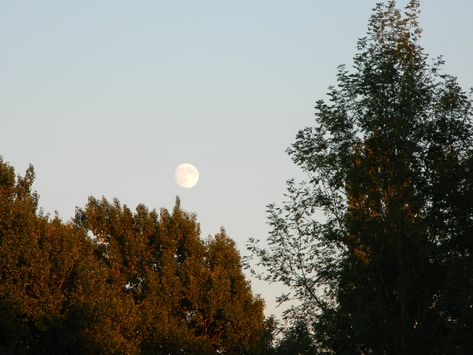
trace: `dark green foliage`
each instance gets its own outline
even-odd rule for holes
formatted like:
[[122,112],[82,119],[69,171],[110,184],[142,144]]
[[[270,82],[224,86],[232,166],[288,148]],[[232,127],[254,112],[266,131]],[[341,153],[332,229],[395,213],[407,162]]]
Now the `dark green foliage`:
[[78,209],[72,222],[64,223],[57,217],[51,218],[37,211],[38,196],[30,190],[34,179],[33,167],[29,168],[24,177],[16,177],[12,167],[0,160],[0,354],[211,354],[220,353],[243,354],[261,354],[268,348],[263,317],[263,302],[252,294],[250,287],[242,272],[240,256],[233,241],[223,231],[205,241],[200,238],[200,230],[195,216],[181,210],[179,198],[172,213],[163,208],[159,214],[140,204],[134,212],[116,200],[111,203],[104,199],[90,198],[84,209]]
[[293,297],[302,302],[287,315],[305,319],[313,326],[319,348],[341,353],[391,353],[396,354],[427,353],[467,353],[472,348],[473,330],[473,188],[473,137],[471,101],[452,77],[441,72],[443,62],[440,58],[431,64],[418,42],[421,31],[417,23],[419,2],[411,0],[403,13],[396,8],[394,1],[377,5],[369,23],[367,37],[359,40],[352,73],[340,66],[337,86],[329,88],[329,102],[318,101],[316,107],[316,126],[301,130],[289,152],[295,162],[307,172],[309,181],[298,186],[292,180],[288,184],[288,201],[281,207],[269,205],[269,219],[272,229],[268,248],[260,248],[257,241],[251,240],[250,248],[268,272],[261,277],[271,281],[281,281],[291,288],[291,294],[282,296],[281,301]]
[[317,348],[314,341],[313,336],[309,330],[307,326],[306,322],[300,320],[295,322],[292,326],[284,330],[282,339],[279,342],[275,350],[275,354],[286,355],[284,354],[305,355],[312,355],[317,353]]

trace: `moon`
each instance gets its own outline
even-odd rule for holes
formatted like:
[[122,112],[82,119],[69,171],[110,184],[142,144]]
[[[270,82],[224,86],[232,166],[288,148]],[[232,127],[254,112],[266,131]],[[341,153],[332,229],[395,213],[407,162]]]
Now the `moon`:
[[180,186],[184,188],[190,188],[194,187],[197,183],[199,179],[199,173],[196,167],[189,163],[183,163],[178,165],[175,171],[175,177],[176,183]]

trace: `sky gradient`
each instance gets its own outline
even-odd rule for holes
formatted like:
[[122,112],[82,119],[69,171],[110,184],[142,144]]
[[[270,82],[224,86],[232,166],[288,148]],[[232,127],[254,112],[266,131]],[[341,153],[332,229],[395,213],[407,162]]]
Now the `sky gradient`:
[[[0,154],[22,174],[30,162],[35,166],[37,177],[34,187],[40,194],[40,204],[48,213],[57,210],[64,221],[72,217],[76,206],[84,206],[88,196],[116,198],[133,209],[140,202],[151,208],[173,208],[176,195],[181,197],[183,209],[197,213],[203,236],[216,233],[222,225],[236,242],[242,254],[249,236],[264,239],[267,231],[265,205],[282,200],[287,178],[304,178],[285,152],[299,129],[313,124],[315,99],[324,98],[328,86],[335,83],[336,65],[351,65],[357,39],[365,34],[369,17],[376,1],[245,1],[99,1],[0,1]],[[423,1],[421,9],[422,44],[431,57],[443,54],[446,61],[445,72],[458,76],[464,90],[473,86],[473,47],[471,43],[473,4],[471,0]],[[200,179],[196,187],[185,190],[174,182],[174,169],[184,161],[198,166]],[[274,309],[274,299],[280,288],[253,282],[253,290],[265,297],[269,313],[281,313]]]

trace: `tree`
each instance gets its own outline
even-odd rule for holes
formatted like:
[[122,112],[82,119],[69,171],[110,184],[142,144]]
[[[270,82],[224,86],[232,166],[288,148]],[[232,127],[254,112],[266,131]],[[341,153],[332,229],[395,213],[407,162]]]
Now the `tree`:
[[251,289],[242,272],[240,256],[233,241],[223,231],[205,241],[200,238],[200,228],[195,215],[183,211],[178,198],[172,212],[162,208],[159,215],[154,211],[148,211],[145,206],[139,205],[134,213],[116,200],[111,204],[105,199],[98,200],[91,197],[85,208],[77,210],[75,223],[83,232],[93,236],[97,256],[106,269],[110,288],[125,299],[133,303],[131,314],[138,315],[140,321],[132,327],[133,341],[141,343],[140,352],[145,354],[192,353],[256,353],[265,350],[260,346],[264,333],[263,301],[252,294]]
[[205,263],[207,270],[207,276],[202,301],[204,324],[204,334],[208,334],[216,349],[224,353],[257,353],[261,347],[259,339],[263,338],[265,329],[263,313],[264,303],[260,298],[252,295],[250,285],[243,275],[240,255],[235,246],[235,242],[227,236],[223,228],[220,232],[206,241]]
[[[37,211],[38,195],[31,190],[35,175],[32,166],[28,168],[24,177],[16,176],[12,167],[0,160],[0,352],[5,353],[61,354],[66,353],[115,353],[121,350],[132,352],[134,343],[125,339],[119,329],[126,320],[126,308],[121,304],[117,306],[115,294],[105,283],[102,277],[104,270],[96,260],[91,242],[81,231],[71,225],[65,224],[57,217],[52,218]],[[118,315],[124,316],[121,320]]]
[[261,354],[269,347],[268,322],[264,321],[262,300],[252,294],[250,286],[242,272],[240,256],[233,241],[223,231],[205,241],[200,236],[200,228],[195,215],[183,211],[178,198],[172,213],[163,208],[159,213],[140,204],[134,212],[116,199],[112,202],[91,197],[84,209],[78,208],[73,221],[65,223],[56,216],[52,218],[38,210],[38,196],[32,189],[34,171],[31,166],[23,176],[15,176],[14,169],[0,159],[0,353],[13,354],[183,354],[187,353],[204,354],[226,353],[245,354]]
[[314,341],[313,336],[310,332],[306,323],[302,320],[297,320],[289,327],[284,330],[281,339],[277,345],[275,352],[275,354],[279,354],[283,355],[287,354],[302,355],[312,355],[317,352],[317,348]]
[[290,294],[281,296],[280,301],[293,297],[301,302],[287,314],[305,318],[313,324],[320,351],[327,350],[343,353],[462,353],[471,348],[473,336],[472,261],[473,233],[473,137],[471,101],[452,76],[441,73],[443,61],[440,57],[431,63],[419,43],[421,30],[418,24],[419,0],[410,0],[402,14],[393,1],[377,5],[369,22],[367,36],[359,41],[352,71],[339,67],[336,86],[329,88],[329,102],[316,101],[316,126],[302,129],[288,151],[295,163],[307,172],[309,180],[301,185],[288,181],[287,201],[281,206],[269,205],[270,234],[267,248],[260,247],[257,240],[250,240],[249,248],[267,272],[259,276],[271,281],[281,281],[291,288]]

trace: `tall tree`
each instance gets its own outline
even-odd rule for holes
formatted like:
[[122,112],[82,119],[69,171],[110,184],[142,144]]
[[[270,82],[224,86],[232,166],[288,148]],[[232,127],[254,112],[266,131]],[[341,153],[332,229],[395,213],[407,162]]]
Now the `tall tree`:
[[260,276],[272,281],[281,281],[290,287],[291,293],[280,298],[296,297],[302,304],[291,311],[314,321],[319,347],[342,353],[467,353],[473,338],[472,259],[473,233],[473,134],[471,101],[452,76],[442,73],[443,60],[439,58],[431,63],[419,43],[421,30],[418,24],[419,0],[410,0],[402,13],[393,1],[377,5],[369,22],[367,36],[359,41],[352,71],[339,67],[337,85],[329,89],[329,102],[318,101],[316,107],[316,125],[300,131],[289,152],[295,162],[305,170],[311,179],[300,185],[288,182],[288,201],[281,207],[270,205],[269,210],[270,232],[268,249],[260,247],[257,241],[251,240],[249,247],[268,272]]

